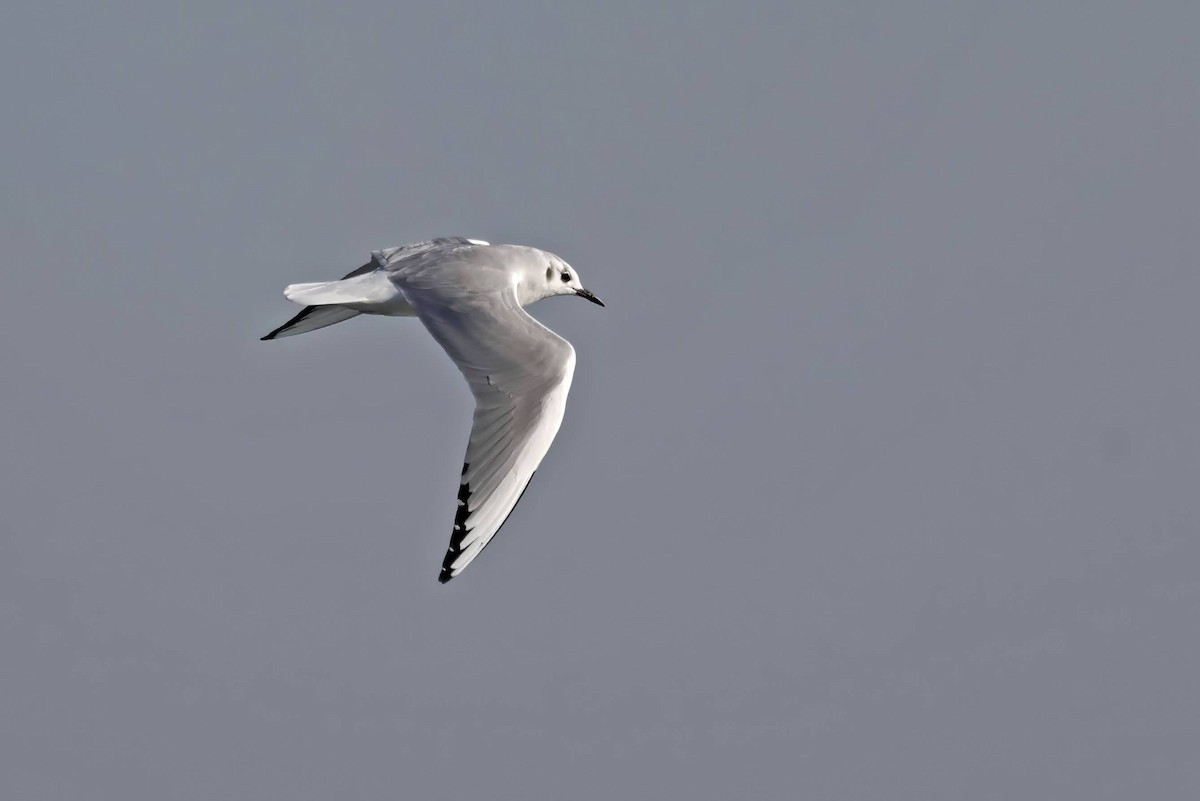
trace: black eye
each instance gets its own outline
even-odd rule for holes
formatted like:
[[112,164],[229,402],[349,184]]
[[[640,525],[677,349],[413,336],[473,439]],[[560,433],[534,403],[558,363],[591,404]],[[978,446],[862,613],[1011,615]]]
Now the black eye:
[[562,282],[567,283],[571,280],[570,274],[565,272],[561,274],[561,278]]

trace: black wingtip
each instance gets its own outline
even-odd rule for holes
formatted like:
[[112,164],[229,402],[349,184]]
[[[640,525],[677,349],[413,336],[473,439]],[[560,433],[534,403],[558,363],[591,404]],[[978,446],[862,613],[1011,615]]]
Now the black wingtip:
[[309,316],[320,307],[314,306],[307,306],[282,325],[273,330],[266,335],[260,338],[260,341],[275,340],[281,332],[289,329]]
[[[471,494],[468,484],[461,482],[457,498],[458,504],[456,511],[454,525],[449,546],[445,555],[438,580],[442,585],[448,582],[454,577],[451,566],[461,551],[460,545],[467,532],[465,528],[466,519],[469,513],[467,505]],[[464,463],[462,473],[465,476],[470,464]]]
[[288,328],[308,314],[311,309],[307,308],[284,324],[278,327],[262,337],[260,337],[260,341],[274,340],[280,332]]

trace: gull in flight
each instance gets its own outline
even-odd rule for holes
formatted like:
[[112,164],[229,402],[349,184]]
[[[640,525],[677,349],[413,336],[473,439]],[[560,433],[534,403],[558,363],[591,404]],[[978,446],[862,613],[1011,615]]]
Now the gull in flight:
[[284,289],[287,299],[306,308],[261,339],[270,340],[309,332],[364,314],[417,317],[462,372],[476,400],[473,423],[462,471],[453,529],[439,577],[443,584],[459,574],[496,535],[523,494],[561,425],[576,360],[572,345],[529,315],[523,307],[553,295],[576,295],[602,306],[600,299],[583,287],[576,271],[558,256],[535,248],[454,237],[377,250],[369,262],[337,281],[293,284]]

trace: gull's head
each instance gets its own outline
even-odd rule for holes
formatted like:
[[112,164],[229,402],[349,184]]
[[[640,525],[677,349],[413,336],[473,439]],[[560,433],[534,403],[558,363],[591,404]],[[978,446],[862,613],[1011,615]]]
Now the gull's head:
[[537,251],[538,257],[534,261],[530,297],[529,303],[548,297],[560,295],[576,295],[601,306],[605,305],[598,297],[584,287],[577,272],[566,262],[553,254]]

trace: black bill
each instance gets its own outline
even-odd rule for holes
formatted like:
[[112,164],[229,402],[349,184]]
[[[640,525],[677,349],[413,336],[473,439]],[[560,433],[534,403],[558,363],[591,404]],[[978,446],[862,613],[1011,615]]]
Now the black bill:
[[576,294],[600,306],[604,307],[605,305],[600,299],[589,290],[580,288],[582,289],[576,290]]

